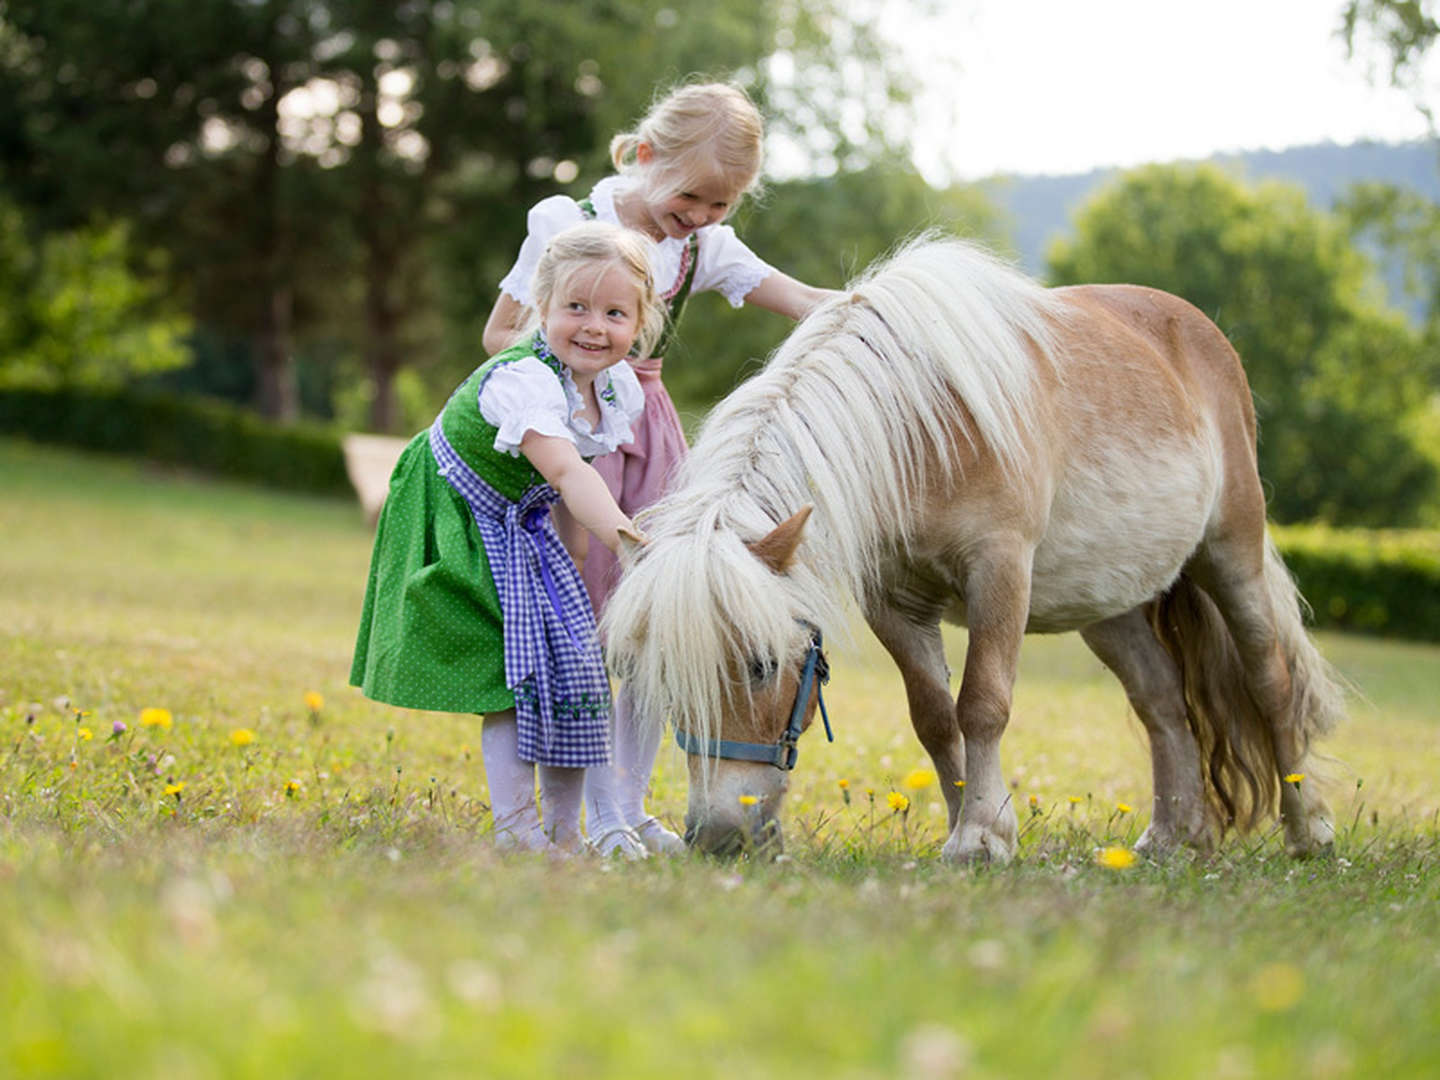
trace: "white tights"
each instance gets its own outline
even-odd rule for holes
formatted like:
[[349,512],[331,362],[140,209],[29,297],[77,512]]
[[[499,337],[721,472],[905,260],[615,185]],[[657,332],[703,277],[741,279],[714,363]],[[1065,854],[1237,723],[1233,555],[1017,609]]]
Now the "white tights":
[[683,842],[645,811],[644,800],[661,739],[661,727],[638,722],[632,697],[623,685],[615,699],[612,720],[613,764],[586,769],[585,789],[588,832],[604,853],[616,848],[626,855],[644,855],[644,850],[631,850],[637,837],[645,849],[660,852],[683,850]]
[[565,851],[578,850],[581,845],[580,814],[587,769],[539,765],[540,800],[546,814],[543,827],[535,796],[535,765],[521,760],[518,751],[518,728],[514,712],[486,715],[482,729],[482,754],[491,800],[497,846],[505,849],[543,851],[558,848]]

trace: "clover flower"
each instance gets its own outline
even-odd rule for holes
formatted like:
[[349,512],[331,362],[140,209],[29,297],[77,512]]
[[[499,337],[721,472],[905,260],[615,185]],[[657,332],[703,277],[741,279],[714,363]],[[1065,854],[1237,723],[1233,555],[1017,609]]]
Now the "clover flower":
[[125,734],[128,729],[124,721],[116,719],[112,724],[111,739],[116,739]]

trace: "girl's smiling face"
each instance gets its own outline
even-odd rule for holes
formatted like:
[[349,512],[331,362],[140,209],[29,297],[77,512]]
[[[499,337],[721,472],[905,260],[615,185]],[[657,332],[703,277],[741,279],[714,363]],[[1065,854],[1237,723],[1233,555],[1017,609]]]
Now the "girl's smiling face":
[[554,294],[542,318],[542,326],[550,351],[568,368],[580,383],[627,357],[640,328],[640,289],[621,266],[605,265],[595,268],[586,268],[572,274]]
[[723,221],[741,194],[730,182],[720,178],[711,178],[691,184],[677,193],[661,201],[647,204],[646,209],[652,228],[646,229],[655,237],[666,236],[683,239],[700,228]]

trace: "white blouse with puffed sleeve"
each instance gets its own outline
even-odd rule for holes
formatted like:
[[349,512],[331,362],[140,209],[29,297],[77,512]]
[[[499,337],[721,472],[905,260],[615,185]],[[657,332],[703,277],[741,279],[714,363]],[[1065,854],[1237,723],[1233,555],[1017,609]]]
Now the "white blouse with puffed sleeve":
[[595,375],[595,392],[600,411],[599,425],[593,428],[579,413],[584,403],[568,369],[564,369],[563,383],[545,362],[534,356],[526,356],[498,367],[486,377],[479,394],[479,408],[484,419],[498,429],[493,448],[518,458],[523,438],[528,431],[572,441],[582,457],[589,458],[612,452],[633,439],[631,424],[644,410],[644,393],[632,368],[623,361]]

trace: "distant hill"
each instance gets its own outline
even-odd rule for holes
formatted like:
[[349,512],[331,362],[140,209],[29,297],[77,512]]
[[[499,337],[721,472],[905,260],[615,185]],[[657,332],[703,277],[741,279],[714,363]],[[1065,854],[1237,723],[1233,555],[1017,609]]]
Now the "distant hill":
[[[1399,144],[1363,142],[1345,146],[1329,143],[1287,149],[1216,156],[1210,160],[1251,181],[1274,179],[1290,181],[1304,188],[1313,204],[1328,209],[1352,182],[1375,180],[1413,188],[1440,202],[1440,153],[1432,142],[1420,141]],[[1037,276],[1043,276],[1045,251],[1056,237],[1069,234],[1072,215],[1105,183],[1123,170],[1102,169],[1074,175],[1000,176],[983,182],[988,192],[1010,219],[1013,240],[1024,269]]]

